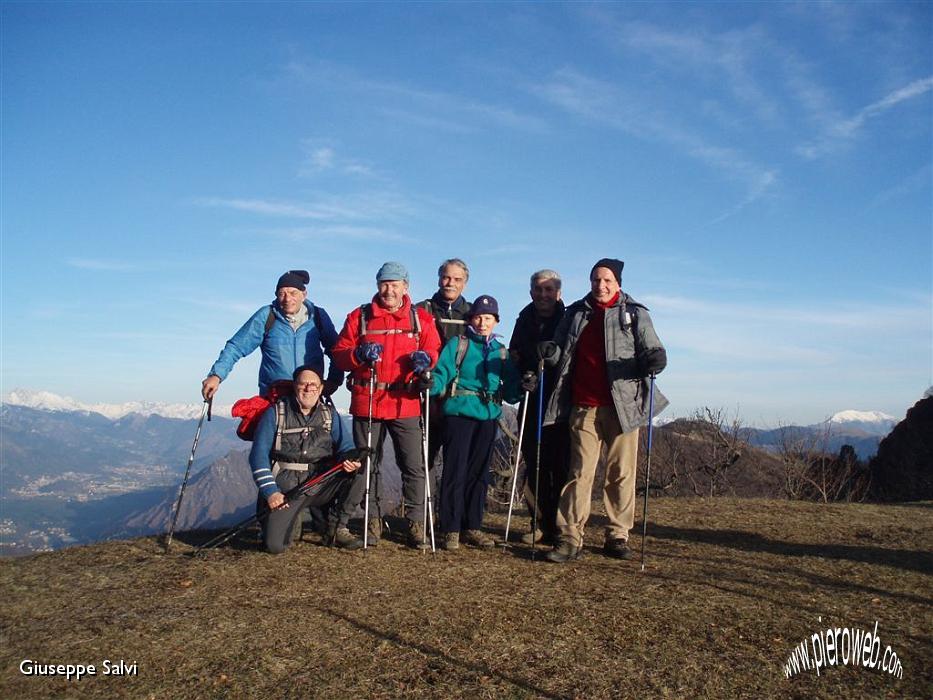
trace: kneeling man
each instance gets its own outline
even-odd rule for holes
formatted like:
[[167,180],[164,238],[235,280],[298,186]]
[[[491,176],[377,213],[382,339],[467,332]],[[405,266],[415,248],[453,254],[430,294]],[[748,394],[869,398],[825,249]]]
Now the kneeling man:
[[343,423],[335,408],[320,401],[323,382],[316,370],[303,366],[293,373],[294,395],[283,398],[264,412],[257,425],[249,460],[253,476],[259,490],[259,498],[271,511],[263,523],[263,544],[269,553],[282,553],[289,545],[293,529],[305,506],[324,506],[336,498],[339,507],[352,480],[352,474],[361,464],[356,461],[345,462],[342,470],[326,480],[320,490],[286,503],[284,493],[297,486],[313,475],[315,463],[339,453],[349,452],[355,448],[352,433]]

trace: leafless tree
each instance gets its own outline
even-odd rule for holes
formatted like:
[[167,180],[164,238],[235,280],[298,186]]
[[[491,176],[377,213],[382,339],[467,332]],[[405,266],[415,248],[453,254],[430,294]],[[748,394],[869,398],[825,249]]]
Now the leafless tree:
[[832,453],[830,444],[832,425],[827,421],[817,430],[805,429],[784,425],[780,426],[779,452],[784,472],[784,492],[789,499],[813,500],[824,502],[851,501],[864,501],[869,489],[870,479],[868,470],[858,459],[851,445],[844,445],[837,456]]

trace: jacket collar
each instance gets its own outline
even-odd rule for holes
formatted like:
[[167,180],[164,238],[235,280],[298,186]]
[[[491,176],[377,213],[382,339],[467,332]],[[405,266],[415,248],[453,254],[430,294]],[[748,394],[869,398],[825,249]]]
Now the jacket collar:
[[432,304],[449,311],[457,310],[458,311],[464,310],[468,303],[461,294],[454,302],[447,302],[443,297],[439,289],[431,298]]
[[374,318],[386,316],[392,316],[399,319],[407,317],[410,312],[411,301],[408,294],[404,295],[402,304],[396,311],[392,312],[382,306],[379,299],[378,294],[373,296],[371,306],[372,310],[372,314]]

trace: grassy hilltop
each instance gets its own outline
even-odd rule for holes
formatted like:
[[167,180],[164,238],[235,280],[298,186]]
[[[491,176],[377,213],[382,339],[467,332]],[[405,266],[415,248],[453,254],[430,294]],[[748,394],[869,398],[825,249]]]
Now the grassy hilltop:
[[[436,698],[929,698],[933,689],[933,555],[933,507],[929,504],[886,506],[727,499],[657,499],[650,504],[647,571],[637,561],[615,562],[590,549],[584,559],[564,566],[528,560],[529,549],[514,545],[508,553],[471,550],[433,556],[384,541],[370,552],[347,553],[301,542],[279,558],[256,551],[249,537],[197,560],[184,555],[198,538],[185,536],[167,556],[156,538],[107,543],[0,561],[1,698],[95,697],[170,698],[228,697]],[[889,645],[904,666],[900,680],[877,670],[841,665],[785,678],[784,665],[794,646],[827,626],[873,629],[876,620],[882,650]],[[78,681],[21,675],[21,661],[97,664],[98,675]],[[103,659],[137,664],[137,676],[101,676]],[[599,547],[602,518],[595,515],[587,543]],[[504,517],[488,516],[492,529],[504,527]]]

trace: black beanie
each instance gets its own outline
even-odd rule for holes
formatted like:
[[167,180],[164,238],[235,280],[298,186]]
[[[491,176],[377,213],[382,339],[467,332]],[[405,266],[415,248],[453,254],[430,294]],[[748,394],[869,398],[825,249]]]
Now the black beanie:
[[590,278],[592,279],[593,272],[599,267],[603,267],[611,270],[618,284],[621,284],[621,276],[624,265],[623,261],[617,259],[607,258],[603,258],[596,262],[592,268],[590,274]]
[[306,290],[306,285],[310,280],[310,276],[308,272],[304,270],[290,270],[282,275],[279,279],[276,286],[276,292],[283,287],[289,287],[296,288],[302,291]]

